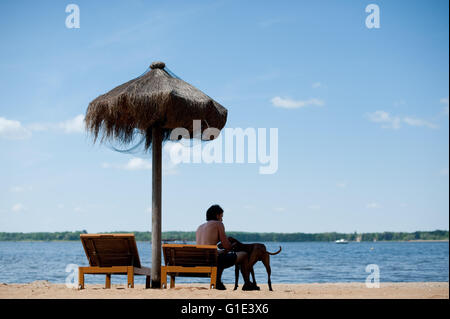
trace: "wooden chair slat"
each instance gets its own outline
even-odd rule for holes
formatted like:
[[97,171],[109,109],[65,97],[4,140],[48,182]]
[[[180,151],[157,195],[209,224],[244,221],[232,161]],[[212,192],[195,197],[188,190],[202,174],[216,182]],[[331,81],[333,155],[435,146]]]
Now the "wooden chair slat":
[[170,275],[171,279],[171,288],[175,286],[175,276],[188,277],[210,277],[211,279],[210,287],[212,288],[216,286],[217,263],[217,247],[213,245],[191,245],[169,244],[162,245],[165,264],[162,268],[162,277],[161,279],[162,287],[167,287],[167,275]]
[[94,236],[91,234],[82,234],[80,237],[84,247],[86,255],[89,261],[91,266],[98,266],[102,267],[115,266],[130,266],[141,267],[140,261],[135,240],[134,235],[130,234],[120,234],[120,236],[108,235],[95,234]]
[[111,274],[127,274],[128,287],[134,288],[134,275],[146,275],[146,288],[150,288],[150,283],[151,269],[146,267],[141,267],[140,261],[134,234],[81,234],[80,238],[86,254],[90,267],[79,267],[79,288],[84,289],[84,274],[106,274],[105,287],[110,289],[111,283]]

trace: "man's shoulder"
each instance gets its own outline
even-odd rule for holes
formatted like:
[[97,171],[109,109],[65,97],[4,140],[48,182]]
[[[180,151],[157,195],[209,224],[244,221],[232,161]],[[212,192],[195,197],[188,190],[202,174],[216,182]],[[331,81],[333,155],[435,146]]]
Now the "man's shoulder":
[[209,221],[208,221],[200,225],[199,225],[198,229],[208,227],[212,227],[222,225],[224,224],[220,221],[215,220],[211,220]]
[[205,225],[209,225],[224,224],[221,221],[215,220],[210,220],[200,225],[201,226]]
[[224,229],[224,226],[222,222],[220,221],[215,220],[211,220],[202,224],[197,228],[197,232],[200,231],[211,229],[218,229],[216,230]]
[[220,221],[215,220],[211,220],[211,221],[206,222],[211,224],[209,225],[222,226],[223,226],[223,223]]

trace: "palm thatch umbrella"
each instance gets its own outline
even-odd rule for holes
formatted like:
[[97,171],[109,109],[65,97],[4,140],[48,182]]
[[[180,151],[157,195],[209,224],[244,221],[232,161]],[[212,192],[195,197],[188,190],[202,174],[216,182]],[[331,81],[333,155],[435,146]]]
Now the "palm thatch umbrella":
[[[86,128],[93,136],[95,143],[101,134],[101,141],[113,141],[128,145],[137,137],[136,132],[140,133],[145,139],[145,150],[152,148],[152,288],[159,288],[161,279],[161,175],[162,167],[161,162],[162,142],[168,139],[172,130],[181,127],[186,129],[194,136],[193,120],[201,120],[201,127],[211,127],[220,130],[225,126],[228,111],[221,105],[193,86],[178,78],[166,68],[164,62],[152,62],[149,70],[142,75],[117,87],[93,100],[88,106],[85,118]],[[211,135],[208,139],[215,138]]]

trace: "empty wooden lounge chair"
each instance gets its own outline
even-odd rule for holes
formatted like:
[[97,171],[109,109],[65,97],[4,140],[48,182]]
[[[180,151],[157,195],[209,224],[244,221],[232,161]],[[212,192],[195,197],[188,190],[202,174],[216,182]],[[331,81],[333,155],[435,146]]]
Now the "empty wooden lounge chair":
[[118,274],[127,275],[127,287],[134,288],[134,275],[146,275],[146,288],[150,288],[150,283],[151,269],[146,267],[141,266],[134,234],[81,234],[80,238],[90,266],[88,267],[79,267],[79,289],[84,289],[84,274],[102,274],[106,275],[105,288],[111,288],[111,274]]
[[171,277],[170,284],[170,289],[175,287],[175,276],[186,277],[210,277],[210,289],[214,288],[216,284],[217,270],[217,247],[214,245],[195,245],[173,244],[162,244],[165,266],[161,267],[161,288],[167,288],[167,275]]

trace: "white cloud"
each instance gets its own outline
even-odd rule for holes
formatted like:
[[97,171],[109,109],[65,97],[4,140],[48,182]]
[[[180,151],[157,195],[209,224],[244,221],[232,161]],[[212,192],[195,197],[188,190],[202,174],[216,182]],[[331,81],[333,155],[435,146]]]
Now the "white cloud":
[[374,209],[379,208],[381,207],[379,203],[373,202],[372,203],[368,203],[366,206],[366,208],[370,209]]
[[14,186],[10,188],[10,191],[13,192],[20,192],[31,191],[32,189],[32,187],[30,186]]
[[34,132],[37,132],[48,131],[52,125],[53,127],[54,125],[46,123],[33,123],[29,125],[27,125],[27,129]]
[[16,203],[18,204],[13,205],[11,209],[14,212],[20,212],[26,209],[25,208],[21,203]]
[[383,128],[387,128],[398,129],[400,128],[400,118],[396,117],[393,117],[387,112],[379,110],[373,113],[371,113],[367,114],[367,118],[368,117],[370,121],[377,123],[381,123]]
[[75,117],[62,122],[54,123],[35,123],[28,125],[28,129],[32,131],[46,131],[51,130],[58,131],[62,131],[66,133],[81,133],[85,131],[84,118],[85,116],[82,114],[80,114]]
[[440,174],[444,176],[448,176],[449,174],[449,168],[445,168],[441,170],[440,173]]
[[296,108],[300,108],[308,106],[322,106],[326,103],[324,101],[316,98],[312,98],[307,100],[295,100],[287,98],[283,98],[278,96],[275,97],[271,99],[272,104],[276,107],[291,109]]
[[[152,170],[152,165],[151,160],[144,159],[139,157],[133,157],[123,164],[105,162],[101,164],[101,167],[106,169],[110,168],[117,169],[132,171],[145,170]],[[177,168],[177,164],[173,163],[167,155],[169,149],[164,146],[163,149],[162,167],[162,171],[163,175],[174,175],[178,174]]]
[[320,210],[321,206],[320,205],[312,204],[314,205],[310,205],[309,204],[308,209],[315,210]]
[[58,123],[57,126],[58,128],[63,130],[66,133],[83,133],[85,130],[84,117],[86,117],[82,114],[80,114],[75,117],[66,121]]
[[283,207],[276,207],[273,209],[277,212],[284,212],[286,209]]
[[398,116],[393,116],[389,113],[385,111],[379,110],[373,113],[369,113],[365,116],[372,122],[382,124],[382,128],[400,129],[402,123],[406,124],[410,126],[421,127],[426,127],[436,129],[440,126],[425,120],[419,118],[415,118],[408,116],[402,118]]
[[423,126],[434,129],[438,128],[438,126],[430,122],[420,119],[408,117],[406,117],[402,120],[406,123],[411,126],[416,126],[421,127]]
[[132,158],[124,165],[124,169],[127,170],[151,170],[152,166],[151,162],[147,160],[145,160],[141,158]]
[[336,184],[337,187],[342,188],[346,188],[348,184],[348,183],[344,181],[345,182],[340,182]]
[[10,139],[14,140],[15,139],[25,139],[31,137],[31,131],[24,127],[22,125],[19,121],[11,120],[5,119],[7,118],[0,117],[0,138]]
[[322,86],[322,83],[320,82],[315,82],[312,84],[312,88],[318,88]]
[[151,170],[152,166],[151,161],[136,157],[134,157],[130,159],[124,164],[106,163],[102,163],[102,167],[105,168],[111,168],[127,170]]
[[101,162],[101,167],[106,169],[113,168],[120,168],[120,165],[116,164],[109,163],[107,162],[103,162],[102,164]]
[[0,118],[0,138],[11,139],[24,139],[32,137],[32,132],[39,132],[51,130],[62,131],[66,133],[80,133],[84,132],[85,128],[84,123],[84,115],[80,114],[73,118],[68,120],[57,123],[34,123],[24,126],[20,122],[15,120],[11,120],[1,117]]

